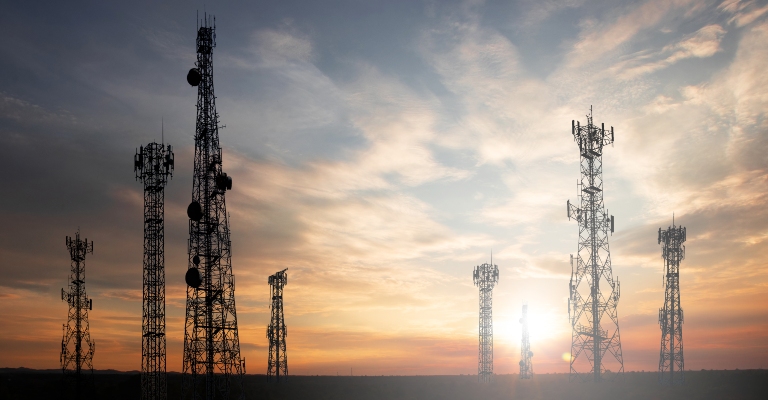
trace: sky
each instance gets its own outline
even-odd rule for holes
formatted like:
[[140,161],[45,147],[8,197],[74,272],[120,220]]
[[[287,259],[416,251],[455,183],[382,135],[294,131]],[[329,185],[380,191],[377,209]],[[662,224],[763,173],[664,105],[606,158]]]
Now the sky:
[[59,297],[67,282],[70,262],[64,239],[78,230],[95,245],[86,262],[86,290],[94,305],[89,317],[96,369],[141,370],[143,187],[133,174],[133,156],[140,145],[161,140],[174,146],[176,170],[166,189],[167,370],[181,371],[188,230],[186,207],[191,199],[196,90],[184,80],[195,59],[196,17],[206,11],[216,16],[214,73],[224,170],[233,178],[233,190],[227,193],[241,350],[249,373],[266,373],[270,274],[288,267],[285,306],[289,374],[378,375],[477,374],[478,292],[472,281],[473,267],[492,260],[501,273],[493,294],[494,370],[497,374],[519,373],[522,304],[527,301],[535,373],[567,373],[570,342],[567,302],[571,254],[576,253],[578,226],[566,216],[566,201],[576,202],[580,157],[569,126],[593,109],[595,122],[615,127],[615,143],[603,152],[605,205],[616,221],[610,240],[613,273],[622,284],[618,311],[625,370],[658,370],[660,335],[657,310],[663,305],[662,260],[656,232],[674,222],[688,229],[680,280],[686,369],[768,368],[768,73],[768,2],[748,0],[536,1],[277,1],[253,2],[4,2],[0,46],[0,168],[6,171],[0,202],[0,321],[0,367],[59,368],[59,350],[68,307]]

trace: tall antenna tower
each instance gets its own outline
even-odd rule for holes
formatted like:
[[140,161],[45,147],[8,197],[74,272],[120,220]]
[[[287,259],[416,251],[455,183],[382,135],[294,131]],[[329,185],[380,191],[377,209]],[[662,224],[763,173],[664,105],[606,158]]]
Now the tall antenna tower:
[[233,374],[236,379],[236,391],[243,397],[243,375],[245,371],[245,360],[241,358],[235,303],[235,284],[232,272],[230,233],[224,193],[232,188],[232,179],[222,171],[222,150],[219,144],[218,126],[218,116],[215,105],[213,78],[212,51],[215,46],[215,19],[206,14],[198,27],[197,38],[197,64],[188,73],[187,80],[190,85],[198,87],[198,92],[192,200],[188,208],[190,238],[188,244],[189,268],[185,277],[187,286],[182,389],[182,398],[187,399],[226,399],[230,397]]
[[66,245],[70,253],[71,261],[70,277],[67,292],[62,287],[61,294],[62,301],[66,301],[69,307],[67,324],[63,325],[63,337],[61,345],[60,364],[65,375],[74,375],[76,388],[76,396],[80,399],[81,393],[82,370],[86,369],[93,373],[92,361],[95,350],[95,343],[90,339],[88,316],[88,311],[92,309],[92,299],[88,298],[85,289],[85,258],[87,253],[93,254],[93,242],[88,242],[87,239],[81,240],[79,229],[74,238],[66,236]]
[[144,147],[140,147],[134,158],[134,169],[137,180],[144,182],[144,236],[142,338],[141,400],[161,400],[167,398],[166,361],[165,285],[164,256],[164,188],[172,174],[174,166],[174,158],[171,146],[166,146],[153,142]]
[[272,275],[268,278],[271,294],[271,321],[267,328],[267,337],[269,340],[269,352],[267,377],[269,381],[281,382],[287,380],[288,372],[286,346],[285,338],[287,334],[284,318],[283,303],[283,289],[287,282],[287,268]]
[[479,287],[479,344],[478,377],[480,382],[485,383],[490,382],[493,372],[493,336],[492,313],[492,292],[495,285],[498,281],[499,275],[498,265],[485,263],[475,267],[473,274],[473,281],[475,285]]
[[602,153],[605,146],[614,142],[613,127],[607,132],[603,124],[599,127],[593,124],[592,107],[587,118],[587,125],[581,126],[579,122],[572,121],[572,134],[579,147],[580,155],[581,178],[577,185],[580,207],[567,202],[568,219],[575,218],[579,227],[578,253],[576,259],[571,255],[572,273],[569,288],[569,317],[572,327],[572,339],[570,363],[570,380],[578,377],[588,381],[590,374],[596,383],[601,381],[606,373],[623,373],[624,369],[617,310],[620,293],[619,280],[613,278],[608,239],[608,233],[614,232],[614,217],[605,211],[603,200]]
[[680,384],[684,382],[684,365],[682,327],[684,316],[680,301],[679,272],[680,263],[685,257],[686,228],[681,226],[675,226],[673,216],[673,224],[666,230],[659,229],[658,243],[662,245],[662,256],[665,268],[665,296],[664,307],[659,309],[659,324],[662,331],[659,366],[659,381],[663,384]]
[[533,353],[530,349],[530,345],[527,314],[528,308],[527,304],[523,304],[522,309],[522,318],[519,320],[522,325],[521,361],[519,361],[520,369],[520,375],[521,379],[530,379],[533,375],[532,359]]

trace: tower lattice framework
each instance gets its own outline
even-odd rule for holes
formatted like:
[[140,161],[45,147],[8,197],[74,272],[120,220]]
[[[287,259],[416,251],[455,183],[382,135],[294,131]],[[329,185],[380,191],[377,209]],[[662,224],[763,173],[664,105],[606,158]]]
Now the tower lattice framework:
[[675,226],[673,218],[673,224],[665,230],[659,229],[658,243],[662,245],[662,257],[664,261],[665,274],[664,278],[665,294],[664,307],[659,309],[659,322],[661,330],[661,341],[659,367],[659,381],[663,384],[679,384],[684,382],[684,362],[682,328],[684,321],[684,316],[680,300],[679,272],[680,264],[685,257],[686,228],[681,226]]
[[478,378],[480,382],[485,383],[490,382],[493,375],[493,335],[492,312],[493,301],[492,300],[492,291],[499,278],[499,273],[498,266],[491,264],[485,263],[479,266],[476,266],[473,272],[473,281],[475,285],[479,287],[479,345],[478,368]]
[[578,252],[576,258],[571,256],[572,273],[569,288],[569,317],[572,327],[572,338],[570,364],[570,379],[581,378],[585,380],[593,378],[595,382],[601,381],[604,375],[610,373],[618,374],[624,371],[617,307],[620,295],[620,285],[618,279],[613,277],[608,239],[608,234],[614,232],[614,218],[605,211],[603,199],[602,155],[604,147],[614,142],[613,127],[607,132],[603,124],[597,126],[593,124],[591,107],[586,126],[572,120],[572,134],[579,147],[581,176],[578,185],[579,206],[567,203],[568,219],[575,218],[579,228]]
[[164,249],[164,189],[173,172],[174,160],[171,145],[166,146],[153,142],[139,149],[134,157],[134,169],[137,179],[144,183],[144,235],[143,280],[142,337],[141,400],[162,400],[167,398],[166,351],[165,292]]
[[230,233],[224,193],[232,188],[232,181],[222,169],[222,151],[219,144],[218,123],[213,82],[212,51],[216,44],[215,19],[206,15],[199,25],[197,35],[197,64],[187,74],[187,81],[198,89],[192,200],[187,210],[190,235],[188,246],[189,267],[185,277],[187,285],[184,348],[182,374],[182,398],[187,399],[229,399],[233,392],[243,398],[243,375],[245,371],[245,360],[241,358],[235,302],[235,280],[232,272]]
[[73,375],[77,399],[81,397],[82,373],[84,369],[93,373],[93,366],[92,362],[95,349],[95,344],[90,337],[88,317],[88,311],[92,309],[92,299],[88,298],[85,288],[85,255],[93,253],[93,243],[85,239],[81,240],[79,230],[74,238],[67,236],[66,243],[71,259],[70,277],[67,292],[62,287],[61,294],[62,300],[67,302],[69,307],[67,324],[63,325],[63,336],[61,344],[60,362],[64,375]]
[[286,380],[288,375],[288,369],[285,338],[287,334],[284,318],[283,303],[283,291],[284,287],[287,283],[287,269],[275,273],[268,278],[268,282],[270,286],[271,298],[271,319],[267,329],[266,335],[269,341],[269,351],[267,376],[269,381],[281,382]]
[[530,349],[530,344],[528,324],[528,307],[526,303],[522,307],[522,318],[519,320],[522,325],[521,359],[519,362],[520,368],[520,375],[521,379],[530,379],[533,375],[533,368],[532,361],[533,353]]

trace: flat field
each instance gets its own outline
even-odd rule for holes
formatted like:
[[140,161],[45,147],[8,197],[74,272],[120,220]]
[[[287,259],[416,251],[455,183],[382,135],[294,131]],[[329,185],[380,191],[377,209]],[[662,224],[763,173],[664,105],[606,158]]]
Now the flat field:
[[[768,370],[708,370],[686,372],[686,384],[678,386],[659,386],[656,373],[628,372],[614,381],[597,384],[586,382],[569,382],[567,374],[540,374],[529,380],[520,380],[518,375],[498,375],[491,384],[479,384],[475,376],[290,376],[288,383],[268,384],[264,375],[246,375],[244,384],[247,399],[324,400],[393,400],[508,399],[604,399],[608,400],[633,399],[768,399]],[[23,369],[0,369],[0,399],[69,399],[74,387],[64,379],[61,372]],[[136,400],[140,398],[140,375],[136,372],[99,371],[93,375],[91,383],[86,383],[86,398],[116,400],[127,399]],[[168,399],[180,399],[181,374],[171,373],[168,377]]]

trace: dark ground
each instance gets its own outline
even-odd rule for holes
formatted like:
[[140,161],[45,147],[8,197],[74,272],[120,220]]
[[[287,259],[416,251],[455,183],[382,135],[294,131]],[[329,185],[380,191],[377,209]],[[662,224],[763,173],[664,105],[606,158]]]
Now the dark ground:
[[[528,381],[521,381],[518,375],[499,375],[492,384],[478,385],[476,376],[340,376],[291,376],[289,382],[280,385],[268,384],[264,375],[246,375],[245,388],[248,399],[348,399],[372,400],[395,399],[443,400],[454,399],[610,399],[768,399],[768,370],[730,370],[726,371],[686,371],[686,384],[674,387],[662,387],[657,382],[657,373],[626,372],[623,380],[598,384],[577,382],[568,382],[568,374],[541,374]],[[59,371],[39,371],[24,369],[0,369],[0,400],[29,399],[66,399],[66,385]],[[94,373],[90,399],[127,400],[140,399],[140,375],[136,372],[105,371]],[[180,399],[181,375],[169,373],[168,398],[173,400]]]

